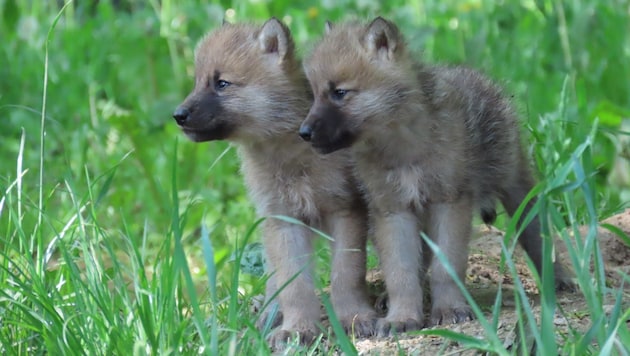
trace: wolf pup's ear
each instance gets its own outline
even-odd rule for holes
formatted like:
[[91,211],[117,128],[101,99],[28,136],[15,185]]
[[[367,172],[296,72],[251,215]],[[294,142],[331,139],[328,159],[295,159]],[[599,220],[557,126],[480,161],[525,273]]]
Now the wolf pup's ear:
[[291,56],[294,50],[294,45],[288,28],[276,18],[274,17],[265,22],[262,27],[258,37],[259,43],[261,48],[264,53],[275,53],[280,57],[280,61],[284,60]]
[[325,30],[325,34],[329,34],[332,30],[334,26],[334,25],[330,20],[326,20],[324,28]]
[[383,59],[390,60],[394,60],[394,54],[398,47],[400,41],[398,28],[392,23],[379,16],[372,21],[367,27],[364,39],[364,46],[368,52],[377,57]]

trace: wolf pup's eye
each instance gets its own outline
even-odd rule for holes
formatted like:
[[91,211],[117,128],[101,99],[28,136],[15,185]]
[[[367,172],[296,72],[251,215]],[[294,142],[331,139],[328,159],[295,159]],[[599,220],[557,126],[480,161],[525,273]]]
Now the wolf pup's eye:
[[220,91],[228,87],[231,83],[227,81],[223,80],[217,80],[215,83],[215,89],[218,91]]
[[345,99],[344,98],[348,92],[348,90],[340,89],[336,89],[332,91],[330,95],[333,100],[339,101],[343,99]]

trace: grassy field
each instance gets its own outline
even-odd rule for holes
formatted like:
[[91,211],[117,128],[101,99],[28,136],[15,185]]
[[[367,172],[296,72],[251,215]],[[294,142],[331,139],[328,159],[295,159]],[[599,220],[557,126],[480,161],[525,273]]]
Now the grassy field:
[[[630,6],[628,0],[517,1],[497,3],[489,0],[431,1],[393,0],[384,4],[373,0],[315,1],[234,1],[111,0],[70,2],[64,7],[61,1],[0,0],[0,285],[0,353],[5,354],[158,354],[265,354],[269,352],[248,305],[264,289],[261,277],[241,272],[243,245],[258,240],[257,220],[238,172],[238,156],[225,142],[194,144],[183,138],[170,115],[192,87],[193,46],[205,32],[227,21],[263,21],[273,15],[289,24],[303,55],[322,33],[324,21],[385,16],[398,23],[413,49],[427,62],[464,64],[482,70],[501,83],[512,96],[522,118],[529,152],[539,173],[540,212],[548,235],[582,224],[595,226],[598,220],[622,209],[630,200]],[[540,351],[605,353],[618,337],[628,337],[627,328],[614,328],[628,311],[607,315],[597,309],[597,299],[620,292],[608,289],[597,264],[598,251],[593,234],[584,236],[586,247],[572,256],[578,266],[595,260],[595,273],[577,268],[580,285],[590,286],[584,296],[593,300],[593,319],[610,327],[587,335],[571,335],[562,346],[544,336],[554,324],[545,318],[535,331]],[[329,353],[338,348],[352,355],[347,338],[332,332]],[[544,280],[542,284],[552,312],[554,297]],[[322,271],[326,270],[326,248],[322,247],[319,258]],[[327,285],[326,273],[321,273],[321,285]],[[498,227],[511,229],[502,218]],[[498,353],[501,344],[488,343]]]

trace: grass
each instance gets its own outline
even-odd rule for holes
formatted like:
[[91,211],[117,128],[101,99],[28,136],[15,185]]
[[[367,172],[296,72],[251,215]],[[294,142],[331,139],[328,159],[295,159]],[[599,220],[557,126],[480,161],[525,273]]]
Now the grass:
[[[137,354],[268,354],[263,334],[254,327],[257,316],[250,309],[251,300],[265,288],[262,280],[242,272],[240,263],[245,244],[258,239],[257,220],[238,174],[238,158],[226,143],[194,144],[185,140],[170,119],[170,114],[192,86],[192,52],[196,40],[227,17],[229,21],[262,21],[273,15],[288,22],[303,54],[321,34],[324,22],[355,16],[365,18],[379,14],[397,21],[411,46],[430,62],[464,63],[484,71],[512,92],[529,132],[527,146],[540,174],[538,211],[548,236],[559,233],[570,248],[572,263],[589,307],[592,327],[585,335],[574,331],[559,344],[550,331],[556,330],[552,318],[557,308],[549,280],[541,281],[543,306],[541,323],[533,323],[531,308],[521,293],[518,305],[521,316],[521,354],[531,350],[530,337],[542,355],[558,351],[563,354],[628,353],[621,342],[629,339],[622,293],[606,286],[595,230],[598,220],[620,210],[630,199],[630,181],[611,180],[624,153],[623,138],[630,134],[620,128],[630,115],[630,23],[628,1],[518,1],[499,5],[487,0],[453,1],[346,1],[324,6],[312,0],[294,6],[289,0],[268,2],[131,1],[68,2],[63,10],[56,2],[0,0],[1,61],[0,72],[0,173],[0,352],[6,354]],[[352,341],[340,336],[334,317],[329,350],[323,340],[308,349],[291,349],[305,353],[332,353],[335,348],[353,354]],[[494,319],[486,327],[488,338],[482,341],[447,335],[468,346],[505,354],[493,333]],[[602,299],[608,295],[617,301],[611,312],[602,311]],[[584,237],[575,229],[584,223],[590,228]],[[500,221],[510,236],[516,227]],[[328,284],[324,266],[319,285]],[[326,266],[326,249],[317,254]],[[508,255],[514,246],[508,239],[505,250]]]
[[[520,316],[516,328],[517,340],[514,348],[509,351],[504,349],[503,341],[496,336],[502,296],[499,291],[492,311],[493,319],[488,320],[459,280],[458,283],[488,337],[482,340],[447,330],[426,330],[419,333],[425,335],[436,335],[450,338],[469,348],[501,354],[560,354],[564,355],[609,354],[627,355],[630,351],[627,340],[630,336],[626,322],[630,316],[630,310],[624,302],[626,294],[623,290],[608,287],[603,268],[603,258],[596,239],[598,220],[595,208],[597,200],[595,192],[591,152],[597,127],[596,125],[587,136],[577,138],[577,147],[562,153],[568,156],[552,175],[532,191],[540,198],[525,220],[529,220],[534,214],[546,218],[541,221],[543,236],[552,236],[560,232],[563,241],[568,247],[571,264],[577,278],[577,283],[587,305],[592,324],[586,333],[575,325],[569,325],[569,332],[559,344],[554,318],[558,312],[563,315],[564,311],[558,309],[553,278],[548,278],[538,281],[541,297],[540,321],[538,322],[525,293],[512,259],[515,243],[511,237],[515,234],[515,224],[511,222],[506,231],[506,241],[511,243],[502,246],[507,267],[515,281],[515,305]],[[552,247],[549,239],[545,239],[543,252],[544,258],[544,275],[553,275]],[[586,225],[588,229],[585,235],[576,228],[581,224],[575,220],[578,211],[575,201],[580,201],[587,205]],[[615,300],[613,311],[608,313],[603,310],[604,299]],[[425,240],[443,263],[447,263],[444,256],[430,240]],[[558,139],[575,139],[560,135]],[[449,274],[456,278],[455,272],[450,269]],[[523,214],[521,209],[516,216]]]

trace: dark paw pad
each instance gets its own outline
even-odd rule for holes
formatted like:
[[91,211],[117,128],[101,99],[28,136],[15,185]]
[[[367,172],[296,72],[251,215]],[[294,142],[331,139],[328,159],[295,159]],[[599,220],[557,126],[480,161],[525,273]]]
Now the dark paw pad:
[[298,339],[301,345],[309,345],[315,340],[317,333],[311,330],[293,331],[281,329],[274,331],[269,340],[269,344],[273,351],[277,351],[285,349],[287,344],[292,341]]
[[380,337],[386,337],[395,334],[411,331],[418,330],[423,327],[423,321],[414,319],[398,320],[390,320],[386,318],[384,319],[380,319],[377,324],[377,335]]
[[439,325],[454,324],[473,320],[474,318],[471,308],[466,306],[467,307],[447,308],[439,308],[432,311],[431,316],[431,325]]
[[261,315],[259,319],[256,323],[256,325],[259,330],[263,330],[266,328],[269,330],[277,327],[282,324],[283,316],[282,312],[278,310],[277,303],[273,304],[270,304]]
[[565,279],[567,280],[561,279],[557,279],[556,282],[556,289],[557,291],[570,292],[577,292],[578,288],[577,284],[571,279]]
[[574,279],[571,274],[567,271],[566,267],[558,262],[556,262],[554,266],[554,270],[556,290],[559,291],[576,292],[578,289],[577,285]]
[[375,313],[371,313],[364,315],[357,315],[352,318],[348,318],[344,320],[340,320],[344,329],[348,335],[353,335],[360,338],[366,337],[370,337],[376,335],[377,318]]

